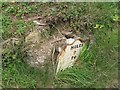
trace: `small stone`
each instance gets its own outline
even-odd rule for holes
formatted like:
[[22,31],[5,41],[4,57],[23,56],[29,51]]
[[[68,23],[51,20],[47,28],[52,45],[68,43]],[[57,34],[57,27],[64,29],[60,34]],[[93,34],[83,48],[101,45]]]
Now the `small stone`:
[[25,42],[28,43],[32,44],[39,43],[39,42],[41,38],[38,31],[34,31],[32,32],[25,38]]

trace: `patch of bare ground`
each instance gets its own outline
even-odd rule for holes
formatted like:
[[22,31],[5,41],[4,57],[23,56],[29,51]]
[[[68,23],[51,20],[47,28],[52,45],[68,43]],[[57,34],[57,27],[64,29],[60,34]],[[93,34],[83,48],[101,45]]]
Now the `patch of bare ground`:
[[[26,47],[30,48],[27,50],[28,59],[27,62],[31,65],[29,66],[36,67],[44,67],[45,61],[46,60],[50,60],[51,58],[51,51],[53,47],[52,41],[53,42],[55,40],[62,38],[60,34],[57,32],[53,33],[55,34],[51,36],[48,37],[50,38],[46,38],[42,37],[43,32],[46,31],[45,33],[48,31],[45,29],[50,28],[46,26],[42,26],[38,25],[37,27],[36,25],[36,30],[32,31],[34,32],[29,32],[31,33],[27,36],[26,37],[25,41],[27,41],[25,42],[30,44]],[[39,23],[43,25],[44,23],[40,19]]]

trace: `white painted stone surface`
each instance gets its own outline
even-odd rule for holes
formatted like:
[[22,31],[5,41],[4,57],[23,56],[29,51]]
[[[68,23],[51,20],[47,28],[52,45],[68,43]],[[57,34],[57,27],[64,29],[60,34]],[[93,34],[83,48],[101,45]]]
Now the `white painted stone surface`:
[[67,39],[66,41],[67,45],[65,49],[60,52],[57,58],[58,63],[56,73],[69,67],[73,66],[73,65],[77,59],[79,55],[81,50],[82,50],[84,43],[83,43],[79,40],[74,40],[70,38],[71,39]]

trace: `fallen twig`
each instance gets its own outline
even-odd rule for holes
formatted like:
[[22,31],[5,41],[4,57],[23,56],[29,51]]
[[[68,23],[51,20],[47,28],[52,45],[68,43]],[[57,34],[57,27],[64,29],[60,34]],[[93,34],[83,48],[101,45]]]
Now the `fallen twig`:
[[25,21],[29,21],[36,20],[44,18],[40,16],[36,16],[34,17],[33,17],[25,19]]
[[62,37],[64,38],[60,38],[51,42],[51,44],[52,44],[59,41],[64,40],[66,40],[66,38]]
[[12,38],[8,39],[2,42],[1,44],[3,45],[9,42],[14,41],[18,41],[18,39],[16,38]]

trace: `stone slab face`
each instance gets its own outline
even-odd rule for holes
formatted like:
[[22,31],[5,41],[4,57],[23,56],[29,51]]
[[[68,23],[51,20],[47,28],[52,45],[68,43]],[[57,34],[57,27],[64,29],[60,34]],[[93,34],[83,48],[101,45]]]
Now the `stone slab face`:
[[56,73],[69,67],[73,66],[75,62],[78,58],[81,50],[82,50],[84,43],[82,43],[79,39],[77,40],[72,40],[68,41],[68,40],[66,41],[71,43],[68,43],[66,47],[64,47],[66,48],[62,50],[59,54],[57,58],[58,63]]

